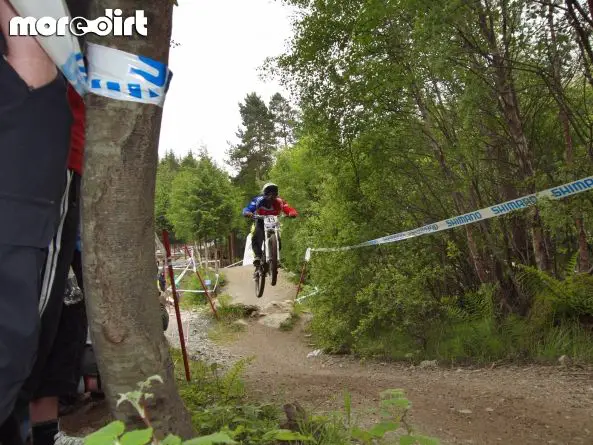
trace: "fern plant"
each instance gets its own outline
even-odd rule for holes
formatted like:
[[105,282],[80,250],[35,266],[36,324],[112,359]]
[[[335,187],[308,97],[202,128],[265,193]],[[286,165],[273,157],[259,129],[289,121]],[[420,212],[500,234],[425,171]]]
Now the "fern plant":
[[565,280],[560,280],[532,266],[519,265],[520,270],[517,276],[518,282],[525,293],[531,297],[534,303],[532,312],[536,314],[544,308],[550,311],[549,315],[553,317],[573,318],[583,315],[593,315],[593,276],[587,274],[575,272],[576,256],[574,256],[568,264],[565,274]]

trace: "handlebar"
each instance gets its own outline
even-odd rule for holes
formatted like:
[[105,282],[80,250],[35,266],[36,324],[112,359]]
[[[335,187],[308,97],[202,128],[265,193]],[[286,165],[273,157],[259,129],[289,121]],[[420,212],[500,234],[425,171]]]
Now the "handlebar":
[[280,219],[283,218],[292,218],[289,216],[287,216],[283,214],[277,215],[259,215],[255,214],[251,216],[251,219],[256,220],[260,219],[262,220],[266,218],[266,217],[275,216]]
[[275,216],[279,218],[283,218],[286,216],[282,215],[260,215],[254,214],[252,217],[252,219],[256,220],[258,219],[262,219],[262,220],[266,218],[267,217],[271,216]]

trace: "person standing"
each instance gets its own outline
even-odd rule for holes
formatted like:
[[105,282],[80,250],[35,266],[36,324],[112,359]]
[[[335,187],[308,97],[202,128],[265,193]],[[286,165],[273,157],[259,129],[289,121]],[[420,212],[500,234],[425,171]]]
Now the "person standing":
[[43,283],[41,273],[46,256],[47,248],[59,226],[63,194],[68,181],[65,176],[69,146],[72,117],[66,94],[67,83],[53,62],[33,37],[8,35],[10,19],[19,16],[7,0],[0,0],[0,34],[2,38],[0,61],[0,151],[2,155],[0,166],[0,442],[4,445],[21,443],[18,419],[14,411],[19,392],[33,366],[37,349],[39,329],[39,297]]
[[[86,314],[78,310],[85,304],[82,300],[82,292],[78,292],[71,286],[68,278],[71,267],[79,263],[74,261],[77,246],[80,221],[80,195],[83,166],[85,133],[85,103],[72,86],[68,85],[67,93],[70,106],[74,119],[71,128],[71,139],[67,172],[68,187],[63,196],[61,209],[62,215],[56,234],[50,243],[44,269],[42,285],[39,301],[39,312],[41,319],[41,334],[39,340],[37,359],[31,373],[22,388],[19,400],[24,412],[29,407],[33,443],[37,445],[54,445],[59,432],[59,397],[76,391],[80,379],[79,370],[86,339]],[[82,287],[82,276],[80,276],[80,283]]]

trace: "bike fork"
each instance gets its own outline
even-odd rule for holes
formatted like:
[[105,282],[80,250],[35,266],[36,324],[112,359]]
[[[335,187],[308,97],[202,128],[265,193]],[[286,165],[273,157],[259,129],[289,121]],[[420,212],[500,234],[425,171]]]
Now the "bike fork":
[[277,227],[275,232],[276,240],[276,247],[277,253],[276,251],[277,257],[277,261],[279,265],[281,261],[280,252],[280,240],[279,231]]

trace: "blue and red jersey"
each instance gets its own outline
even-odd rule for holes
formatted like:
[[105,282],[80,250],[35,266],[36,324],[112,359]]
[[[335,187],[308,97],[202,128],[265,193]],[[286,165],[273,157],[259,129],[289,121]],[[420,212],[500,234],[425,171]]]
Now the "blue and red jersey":
[[277,216],[282,212],[286,215],[292,217],[296,217],[298,214],[296,210],[288,205],[288,203],[279,197],[270,202],[266,201],[265,196],[261,195],[254,198],[247,207],[243,208],[243,215],[249,212],[260,215],[273,215]]

